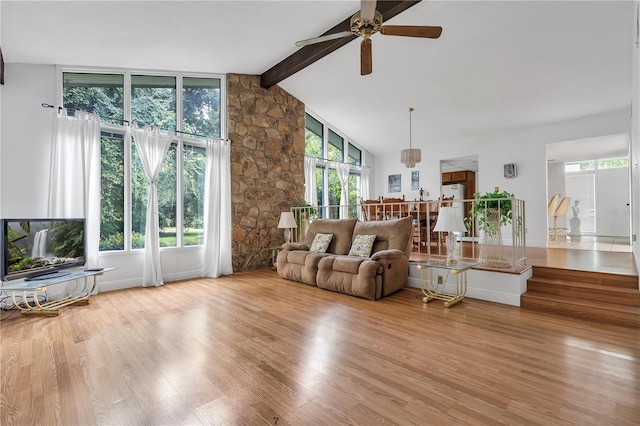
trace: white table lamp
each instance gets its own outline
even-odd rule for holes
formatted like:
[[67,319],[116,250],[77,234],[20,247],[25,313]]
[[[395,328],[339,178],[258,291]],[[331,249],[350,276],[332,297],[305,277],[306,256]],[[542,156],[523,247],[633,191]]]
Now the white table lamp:
[[447,253],[446,264],[454,264],[458,262],[455,256],[456,240],[455,232],[466,232],[466,228],[463,221],[456,208],[452,207],[440,207],[436,224],[433,231],[440,232],[449,232],[445,240]]
[[297,225],[294,216],[292,212],[281,212],[280,220],[277,227],[285,229],[284,230],[285,243],[291,243],[291,228],[297,228]]

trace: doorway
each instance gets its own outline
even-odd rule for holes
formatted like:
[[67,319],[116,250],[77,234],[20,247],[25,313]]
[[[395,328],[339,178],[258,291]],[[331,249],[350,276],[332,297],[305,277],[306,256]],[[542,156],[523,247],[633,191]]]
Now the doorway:
[[571,208],[564,210],[557,214],[554,223],[553,207],[548,206],[547,212],[550,230],[556,224],[558,237],[548,239],[548,247],[604,251],[614,251],[631,252],[630,172],[629,163],[629,134],[621,134],[547,144],[547,199],[551,200],[554,195],[558,195],[558,200],[568,196]]

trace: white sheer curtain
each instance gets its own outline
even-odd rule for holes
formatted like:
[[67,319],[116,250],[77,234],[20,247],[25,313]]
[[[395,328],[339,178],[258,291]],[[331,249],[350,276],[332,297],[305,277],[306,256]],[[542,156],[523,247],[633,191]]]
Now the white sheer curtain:
[[143,129],[132,127],[132,135],[149,184],[147,204],[145,238],[144,261],[142,286],[148,286],[152,285],[159,286],[163,284],[160,261],[159,240],[159,227],[158,204],[156,184],[164,159],[173,138],[174,132],[170,130],[166,135],[161,134],[159,129],[147,126]]
[[316,158],[308,156],[304,158],[305,191],[305,201],[309,204],[313,206],[317,206],[317,198],[316,175]]
[[231,239],[231,200],[230,177],[230,152],[229,141],[209,139],[206,142],[206,165],[204,211],[204,276],[216,278],[222,275],[228,275],[233,273]]
[[340,209],[340,218],[343,219],[348,218],[348,181],[350,169],[350,165],[343,163],[335,163],[337,174],[339,178],[341,184]]
[[370,179],[369,174],[370,176],[370,171],[369,167],[367,167],[363,166],[361,170],[361,186],[360,190],[361,198],[365,200],[368,200],[370,196],[369,194],[370,190]]
[[100,218],[100,125],[99,116],[79,111],[73,117],[67,115],[67,110],[63,109],[57,116],[54,123],[50,168],[49,190],[48,197],[48,217],[53,218],[85,218],[85,233],[87,265],[94,268],[98,264]]

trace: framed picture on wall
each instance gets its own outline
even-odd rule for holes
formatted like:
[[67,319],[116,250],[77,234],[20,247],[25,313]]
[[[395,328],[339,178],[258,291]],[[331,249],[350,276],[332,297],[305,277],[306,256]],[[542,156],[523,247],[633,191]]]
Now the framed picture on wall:
[[390,193],[397,192],[401,192],[401,174],[396,174],[392,175],[388,175],[388,192]]
[[419,171],[412,171],[411,174],[411,190],[418,190],[419,188]]
[[512,163],[508,164],[504,164],[503,168],[504,170],[504,177],[507,178],[515,178],[516,176],[516,165]]

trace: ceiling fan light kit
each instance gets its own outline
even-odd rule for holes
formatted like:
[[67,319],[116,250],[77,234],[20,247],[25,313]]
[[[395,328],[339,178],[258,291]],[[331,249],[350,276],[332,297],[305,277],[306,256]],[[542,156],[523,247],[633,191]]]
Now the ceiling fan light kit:
[[409,149],[405,149],[401,151],[401,163],[405,165],[408,168],[412,168],[421,161],[421,150],[412,148],[412,124],[411,119],[413,108],[409,108],[409,139],[410,145]]
[[336,39],[355,35],[363,38],[361,45],[361,75],[367,75],[372,73],[372,47],[371,36],[376,33],[384,35],[409,37],[430,38],[436,39],[441,35],[442,27],[426,26],[383,25],[383,16],[376,8],[376,1],[370,0],[361,0],[361,10],[357,12],[351,17],[350,24],[350,30],[321,36],[296,42],[296,46],[301,47]]

